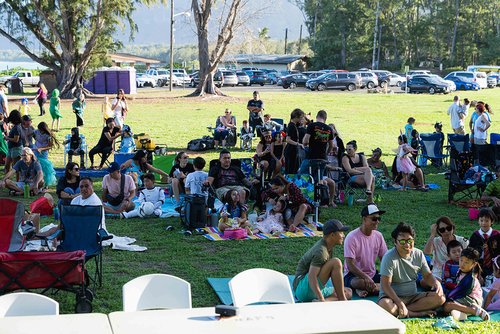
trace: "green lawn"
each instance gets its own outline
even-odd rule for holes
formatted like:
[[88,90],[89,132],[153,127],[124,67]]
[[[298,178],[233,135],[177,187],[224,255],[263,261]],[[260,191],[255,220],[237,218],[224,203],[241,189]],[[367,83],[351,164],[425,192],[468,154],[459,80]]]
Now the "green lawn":
[[[104,284],[93,304],[95,312],[107,313],[121,309],[121,286],[131,279],[144,274],[162,272],[182,277],[192,284],[193,306],[214,306],[219,300],[206,281],[206,277],[231,277],[243,270],[255,267],[271,268],[287,274],[293,274],[297,263],[301,256],[317,239],[313,238],[243,241],[211,242],[202,237],[185,237],[177,231],[165,232],[166,224],[179,224],[177,219],[156,220],[107,220],[108,229],[114,234],[137,238],[137,244],[149,247],[147,252],[137,253],[106,250],[104,256]],[[389,155],[397,145],[397,137],[410,115],[416,118],[415,128],[422,133],[433,131],[433,123],[442,120],[446,134],[451,131],[446,111],[453,99],[453,95],[375,95],[358,92],[354,94],[345,93],[293,91],[278,89],[272,92],[262,92],[261,97],[265,103],[266,111],[288,121],[291,110],[298,107],[314,115],[319,109],[327,110],[330,122],[334,122],[345,142],[356,138],[360,151],[368,152],[375,147],[380,147]],[[206,126],[213,125],[215,117],[222,114],[226,107],[232,109],[239,123],[247,118],[246,103],[252,92],[231,92],[231,97],[199,99],[178,97],[179,91],[170,94],[160,91],[143,91],[130,102],[130,111],[127,122],[135,133],[146,132],[160,144],[167,144],[171,151],[178,151],[185,148],[188,140],[208,134]],[[428,182],[440,184],[441,189],[425,193],[388,191],[381,192],[382,197],[381,208],[388,211],[379,227],[389,244],[389,233],[399,221],[410,222],[417,230],[416,247],[422,247],[427,239],[430,226],[439,215],[449,215],[457,225],[459,235],[469,236],[478,224],[468,220],[466,210],[447,203],[447,185],[443,176],[429,167],[426,172]],[[96,143],[101,131],[100,99],[90,99],[85,116],[86,124],[83,131],[90,146]],[[351,208],[346,206],[321,211],[321,220],[336,218],[353,227],[359,226],[361,205],[357,205]],[[499,89],[476,92],[461,92],[460,96],[489,103],[494,107],[500,105]],[[500,327],[497,323],[469,323],[460,324],[463,333],[498,332]],[[60,141],[75,123],[75,118],[70,109],[71,101],[63,101],[62,131],[57,134]],[[431,321],[407,322],[407,333],[434,332]],[[73,312],[74,295],[59,293],[54,297],[61,302],[61,312],[68,313]],[[51,158],[57,166],[62,166],[62,149],[51,151]],[[50,122],[50,115],[34,118],[34,126],[41,120]],[[233,157],[243,157],[251,154],[235,150]],[[201,154],[208,160],[218,156],[215,152]],[[493,122],[492,133],[500,130]],[[335,253],[342,258],[342,252],[339,248]],[[1,189],[0,196],[6,196],[7,192]],[[384,156],[388,163],[392,156]],[[96,183],[95,188],[100,189],[100,183]],[[191,153],[191,157],[199,154]]]

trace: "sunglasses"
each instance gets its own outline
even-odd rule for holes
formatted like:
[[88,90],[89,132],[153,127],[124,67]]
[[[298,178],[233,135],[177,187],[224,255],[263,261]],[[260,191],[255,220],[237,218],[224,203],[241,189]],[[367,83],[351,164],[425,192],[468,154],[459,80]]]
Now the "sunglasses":
[[186,156],[182,157],[182,159],[188,159],[189,157],[190,156]]
[[397,242],[402,246],[404,246],[406,244],[410,245],[414,243],[414,239],[406,239],[408,240],[402,239],[397,240]]
[[73,170],[74,171],[79,171],[79,168],[78,167],[74,167]]
[[379,222],[381,221],[381,217],[379,216],[375,217],[370,217],[370,220],[374,222],[378,221]]
[[437,230],[441,233],[444,233],[445,231],[449,231],[449,232],[453,230],[453,227],[452,226],[448,226],[446,227],[442,227]]

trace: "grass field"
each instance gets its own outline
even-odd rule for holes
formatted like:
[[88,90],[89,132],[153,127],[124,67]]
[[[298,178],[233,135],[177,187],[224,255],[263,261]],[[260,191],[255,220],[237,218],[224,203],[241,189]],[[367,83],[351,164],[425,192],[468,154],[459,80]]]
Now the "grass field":
[[[162,272],[178,276],[192,283],[193,303],[195,307],[216,305],[219,300],[206,281],[206,277],[231,277],[243,270],[255,267],[269,268],[292,275],[301,256],[318,239],[314,238],[300,238],[269,240],[212,242],[202,237],[185,237],[176,231],[170,232],[164,231],[167,224],[178,224],[178,219],[154,219],[150,220],[107,220],[108,230],[117,235],[135,237],[139,245],[148,246],[148,251],[139,253],[104,250],[104,284],[93,303],[94,312],[107,313],[121,309],[121,286],[131,279],[144,274]],[[290,111],[297,107],[314,115],[320,109],[328,110],[329,122],[335,123],[344,141],[357,139],[359,151],[368,152],[378,146],[388,155],[397,147],[397,137],[410,115],[416,118],[415,128],[421,133],[432,132],[435,121],[443,121],[445,134],[451,131],[446,110],[453,100],[453,95],[377,95],[362,93],[313,92],[280,90],[261,94],[267,112],[288,122]],[[222,114],[225,108],[231,108],[239,123],[247,118],[246,103],[252,92],[231,92],[231,97],[196,99],[180,97],[178,91],[170,94],[155,90],[143,91],[130,102],[130,112],[126,122],[135,133],[146,132],[159,143],[167,145],[172,152],[184,149],[189,140],[208,134],[206,126],[214,124],[215,117]],[[426,192],[410,192],[383,191],[380,207],[388,211],[379,227],[391,248],[389,233],[399,221],[410,222],[417,229],[416,246],[422,248],[429,235],[429,227],[439,215],[449,215],[458,226],[457,234],[469,237],[478,224],[468,220],[466,210],[447,203],[447,185],[443,176],[430,167],[426,170],[427,182],[437,183],[442,189]],[[83,131],[91,148],[98,141],[102,127],[100,108],[101,99],[89,99]],[[335,217],[354,228],[359,225],[361,205],[349,207],[343,205],[336,209],[322,210],[321,221]],[[499,89],[459,93],[462,98],[485,101],[494,107],[500,105]],[[500,325],[496,323],[462,323],[460,333],[487,333],[500,331]],[[63,101],[62,131],[57,134],[60,141],[75,123],[75,118],[70,109],[71,101]],[[435,332],[430,321],[406,322],[408,333],[420,333]],[[61,312],[73,313],[74,296],[63,292],[54,296],[61,304]],[[56,166],[63,167],[62,148],[51,151],[50,156]],[[202,155],[207,161],[218,156],[215,151],[202,154],[190,153],[191,157]],[[50,115],[34,118],[34,127],[40,121],[50,122]],[[233,157],[243,157],[251,154],[234,149]],[[492,132],[500,131],[494,114]],[[100,193],[100,181],[94,187]],[[0,196],[6,196],[7,192],[1,189]],[[336,254],[342,258],[342,251],[337,249]],[[388,163],[393,157],[384,156]],[[18,104],[12,101],[11,107]],[[33,115],[39,114],[35,109]]]

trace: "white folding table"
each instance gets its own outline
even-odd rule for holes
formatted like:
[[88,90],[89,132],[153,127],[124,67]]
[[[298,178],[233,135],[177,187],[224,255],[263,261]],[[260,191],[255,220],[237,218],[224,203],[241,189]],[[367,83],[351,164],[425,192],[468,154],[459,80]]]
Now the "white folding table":
[[387,334],[396,333],[405,333],[405,325],[376,304],[370,301],[354,301],[317,303],[283,304],[246,306],[239,309],[239,316],[220,319],[215,315],[215,307],[205,308],[167,310],[156,310],[133,312],[114,312],[108,315],[114,334],[126,334],[141,333],[154,334],[177,333],[239,333],[259,334],[270,333],[381,333]]
[[106,314],[92,313],[94,314],[70,314],[43,316],[21,316],[0,318],[0,333],[3,334],[112,334],[112,332],[108,318]]

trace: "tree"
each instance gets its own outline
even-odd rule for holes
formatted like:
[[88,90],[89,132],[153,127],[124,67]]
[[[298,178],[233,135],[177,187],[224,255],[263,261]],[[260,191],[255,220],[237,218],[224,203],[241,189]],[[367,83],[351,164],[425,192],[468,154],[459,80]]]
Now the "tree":
[[217,36],[214,47],[210,53],[209,47],[209,37],[208,26],[212,14],[212,10],[216,0],[192,0],[192,7],[198,39],[199,76],[200,81],[195,91],[190,95],[195,96],[201,96],[208,94],[223,95],[221,91],[215,87],[213,80],[213,76],[229,45],[234,36],[235,30],[243,23],[239,18],[240,11],[247,5],[247,0],[225,0],[221,1],[224,9],[219,20]]
[[[83,76],[90,64],[98,65],[105,58],[108,52],[117,49],[122,45],[112,37],[119,26],[123,26],[124,21],[129,25],[132,37],[137,28],[132,19],[132,14],[138,4],[143,3],[147,5],[158,2],[160,0],[74,0],[70,1],[60,0],[2,0],[0,4],[0,34],[16,45],[27,55],[36,62],[51,69],[55,72],[60,92],[62,97],[71,97],[75,89],[82,89]],[[40,46],[37,52],[37,42]]]

